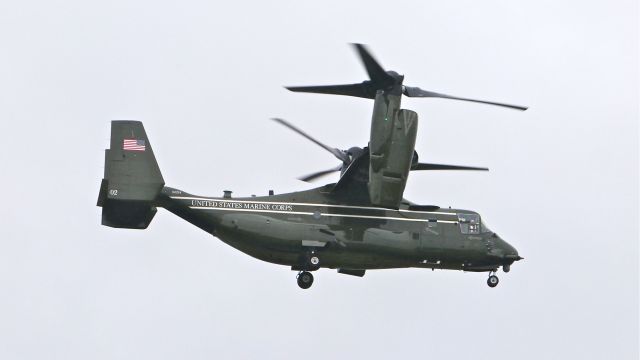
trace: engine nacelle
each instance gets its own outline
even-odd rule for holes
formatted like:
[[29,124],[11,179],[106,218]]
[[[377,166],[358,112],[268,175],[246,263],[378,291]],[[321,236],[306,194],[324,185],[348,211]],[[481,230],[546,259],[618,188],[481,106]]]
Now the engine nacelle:
[[372,204],[390,208],[398,208],[401,201],[414,155],[414,150],[417,132],[418,116],[416,112],[402,109],[396,112],[397,116],[387,117],[381,116],[376,117],[376,109],[374,109],[374,118],[372,126],[372,135],[370,141],[370,165],[368,189]]

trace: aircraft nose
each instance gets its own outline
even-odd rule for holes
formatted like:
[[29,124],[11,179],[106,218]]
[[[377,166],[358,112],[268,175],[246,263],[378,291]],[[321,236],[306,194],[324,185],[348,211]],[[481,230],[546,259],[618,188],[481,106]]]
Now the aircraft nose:
[[502,239],[503,245],[504,257],[510,259],[519,259],[520,257],[517,250],[511,245],[505,241],[503,240]]
[[490,252],[497,256],[502,258],[507,263],[511,263],[523,259],[515,248],[503,239],[499,237],[496,233],[493,233],[491,237],[493,239],[488,242],[495,244],[495,249],[490,250]]
[[494,234],[499,240],[500,245],[499,247],[502,252],[502,263],[503,263],[502,267],[504,272],[510,272],[510,266],[513,262],[518,261],[524,259],[519,254],[517,250],[511,245],[505,241]]

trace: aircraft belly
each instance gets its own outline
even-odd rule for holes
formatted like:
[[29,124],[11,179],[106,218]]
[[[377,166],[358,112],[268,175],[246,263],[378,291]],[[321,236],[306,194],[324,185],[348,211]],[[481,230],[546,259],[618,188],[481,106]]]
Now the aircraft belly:
[[374,228],[366,228],[360,229],[337,224],[331,221],[324,223],[311,223],[299,217],[273,216],[250,214],[227,213],[220,216],[215,235],[228,244],[249,255],[262,260],[274,263],[293,266],[299,263],[301,254],[310,249],[304,244],[310,244],[322,258],[323,267],[336,268],[352,268],[365,269],[407,267],[414,266],[419,258],[418,253],[420,245],[419,237],[408,231],[393,231]]

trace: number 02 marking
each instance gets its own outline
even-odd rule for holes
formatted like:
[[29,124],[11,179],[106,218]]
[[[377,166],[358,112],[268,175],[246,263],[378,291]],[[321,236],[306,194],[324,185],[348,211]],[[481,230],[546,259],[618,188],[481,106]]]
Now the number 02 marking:
[[109,190],[109,195],[112,196],[117,196],[118,194],[118,190],[116,189],[111,189],[113,190]]

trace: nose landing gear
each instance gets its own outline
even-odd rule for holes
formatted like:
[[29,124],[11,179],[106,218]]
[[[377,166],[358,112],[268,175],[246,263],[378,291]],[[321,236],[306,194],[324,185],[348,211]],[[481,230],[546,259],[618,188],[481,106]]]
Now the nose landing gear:
[[297,279],[297,283],[300,288],[305,289],[306,289],[310,288],[313,283],[314,279],[313,275],[309,272],[307,271],[303,271],[298,274]]
[[492,288],[497,286],[499,282],[499,281],[498,277],[490,272],[489,278],[487,280],[487,285]]

